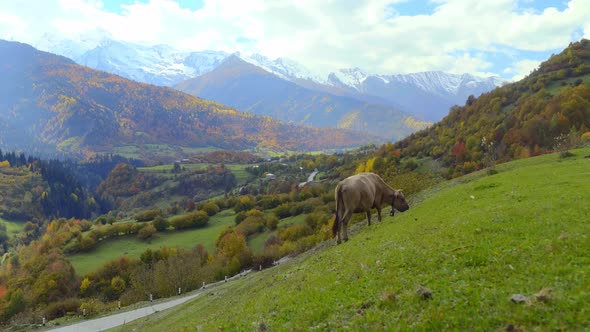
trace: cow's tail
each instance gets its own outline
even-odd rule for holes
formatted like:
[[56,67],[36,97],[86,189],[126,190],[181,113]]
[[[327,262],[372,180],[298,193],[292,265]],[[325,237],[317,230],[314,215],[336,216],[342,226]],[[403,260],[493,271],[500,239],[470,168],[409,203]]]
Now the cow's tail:
[[339,208],[340,202],[342,198],[341,187],[342,186],[338,185],[335,190],[336,194],[335,208],[336,212],[335,214],[335,218],[332,229],[333,233],[333,237],[337,235],[340,228],[339,212]]

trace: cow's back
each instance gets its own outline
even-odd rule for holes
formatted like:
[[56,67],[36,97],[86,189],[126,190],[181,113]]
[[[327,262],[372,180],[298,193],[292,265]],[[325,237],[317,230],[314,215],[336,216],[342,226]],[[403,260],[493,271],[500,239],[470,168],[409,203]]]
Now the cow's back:
[[374,205],[376,190],[376,186],[378,177],[372,173],[361,173],[345,179],[339,183],[339,191],[342,196],[342,201],[344,204],[346,209],[352,210],[354,212],[363,212],[368,210]]

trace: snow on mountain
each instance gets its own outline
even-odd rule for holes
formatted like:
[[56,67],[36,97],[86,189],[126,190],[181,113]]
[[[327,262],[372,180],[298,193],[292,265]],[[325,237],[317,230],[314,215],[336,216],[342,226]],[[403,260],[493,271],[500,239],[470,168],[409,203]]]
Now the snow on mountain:
[[122,76],[139,81],[157,85],[171,86],[186,79],[201,75],[216,68],[229,54],[222,52],[207,51],[203,52],[181,52],[166,45],[146,46],[109,40],[102,43],[95,48],[74,59],[77,63],[97,69],[115,73]]
[[445,73],[440,71],[431,71],[405,75],[395,75],[391,76],[391,80],[401,81],[415,85],[421,88],[425,91],[442,95],[452,94],[456,95],[460,93],[461,89],[466,88],[480,88],[485,85],[485,89],[491,90],[496,87],[494,78],[490,77],[487,78],[477,77],[470,74],[463,74],[461,75]]
[[[46,33],[34,46],[40,49],[68,57],[80,64],[107,71],[136,80],[159,85],[173,85],[183,80],[204,74],[214,69],[230,55],[229,53],[214,51],[187,52],[174,49],[166,45],[146,46],[113,40],[110,34],[105,31],[99,30],[68,39]],[[450,94],[458,95],[461,89],[477,89],[482,86],[489,90],[503,83],[496,77],[482,78],[467,74],[459,75],[433,71],[402,75],[370,75],[358,68],[342,69],[325,77],[320,77],[299,63],[286,58],[271,59],[259,54],[249,55],[234,53],[245,61],[262,68],[284,79],[295,82],[303,80],[349,89],[361,93],[363,84],[369,78],[376,78],[387,84],[394,82],[413,85],[422,90],[444,96]]]
[[244,55],[236,53],[241,59],[252,64],[262,68],[282,78],[290,81],[305,80],[310,80],[319,83],[325,82],[325,80],[313,73],[302,65],[292,60],[285,58],[279,58],[272,60],[260,54]]
[[107,32],[98,31],[91,33],[80,35],[73,39],[65,39],[46,34],[35,46],[43,50],[66,56],[80,64],[119,75],[134,80],[157,85],[172,86],[194,77],[200,76],[215,69],[230,56],[234,55],[283,79],[307,88],[377,103],[382,103],[409,112],[429,121],[436,121],[445,116],[452,105],[462,105],[470,94],[477,96],[505,83],[498,77],[481,78],[470,74],[457,75],[436,71],[423,72],[410,74],[385,75],[369,74],[358,68],[341,69],[325,77],[321,77],[295,61],[285,58],[272,59],[259,54],[228,53],[217,51],[180,51],[166,45],[147,46],[113,40]]
[[432,71],[408,74],[384,75],[370,75],[366,74],[356,67],[351,69],[342,69],[337,72],[332,74],[332,84],[337,84],[333,79],[335,77],[342,83],[355,90],[362,92],[364,82],[368,77],[379,79],[385,84],[399,83],[403,84],[412,85],[424,91],[442,96],[453,95],[460,94],[461,89],[479,89],[483,88],[489,90],[501,85],[503,82],[497,77],[489,77],[485,78],[479,77],[469,74],[464,74],[460,75],[447,73],[440,71]]
[[33,43],[33,46],[40,50],[49,52],[67,57],[71,59],[75,59],[90,50],[96,47],[103,42],[104,42],[113,38],[107,31],[101,30],[97,30],[83,33],[71,38],[66,38],[50,33],[43,34],[37,41]]
[[352,68],[348,69],[340,69],[338,72],[332,73],[331,80],[337,79],[341,83],[349,87],[355,88],[361,85],[362,83],[369,75],[364,72],[358,68]]

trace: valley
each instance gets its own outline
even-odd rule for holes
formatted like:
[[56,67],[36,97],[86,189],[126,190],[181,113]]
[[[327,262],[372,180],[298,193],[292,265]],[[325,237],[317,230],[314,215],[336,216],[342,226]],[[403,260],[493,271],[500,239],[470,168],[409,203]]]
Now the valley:
[[[348,243],[338,246],[331,241],[274,268],[250,274],[225,285],[204,290],[203,294],[180,308],[162,311],[114,329],[118,331],[144,330],[149,331],[169,330],[174,331],[190,328],[239,330],[262,326],[274,330],[298,328],[308,329],[346,326],[351,329],[405,329],[504,328],[508,326],[578,329],[588,325],[587,305],[588,293],[584,289],[589,270],[588,224],[585,219],[590,212],[583,202],[588,194],[584,180],[575,174],[587,172],[590,149],[572,150],[574,157],[563,160],[554,154],[499,165],[494,176],[482,171],[437,185],[414,196],[412,208],[408,212],[391,217],[368,227],[361,221]],[[419,287],[427,287],[433,294],[431,299],[420,298]],[[510,301],[518,293],[525,294],[526,304]],[[550,193],[560,191],[560,202]],[[552,181],[542,181],[551,174]],[[340,306],[342,310],[334,311],[333,306]]]
[[[398,75],[368,74],[357,68],[332,72],[325,81],[292,60],[252,54],[179,52],[166,46],[152,47],[105,41],[76,55],[101,71],[80,65],[73,60],[16,42],[0,40],[0,249],[0,328],[23,330],[63,326],[124,310],[150,306],[149,300],[162,301],[182,291],[189,292],[250,270],[254,272],[219,287],[203,290],[203,295],[174,309],[162,311],[120,327],[115,330],[385,330],[581,330],[590,325],[588,279],[590,273],[587,175],[590,169],[590,40],[580,39],[547,59],[522,79],[508,84],[496,78],[436,71]],[[402,190],[412,208],[368,227],[363,213],[353,215],[350,241],[336,246],[333,232],[336,206],[334,190],[341,180],[362,172],[376,173],[389,185]],[[168,76],[155,75],[155,67],[137,68],[155,60],[172,57],[188,66]],[[160,68],[166,73],[179,62],[168,62]]]

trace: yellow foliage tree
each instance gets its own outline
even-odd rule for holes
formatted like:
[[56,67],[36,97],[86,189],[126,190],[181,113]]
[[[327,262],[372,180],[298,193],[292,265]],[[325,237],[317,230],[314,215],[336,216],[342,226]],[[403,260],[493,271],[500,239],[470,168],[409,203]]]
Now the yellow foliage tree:
[[80,293],[84,295],[88,290],[91,284],[91,282],[89,278],[84,278],[81,283],[80,288]]

